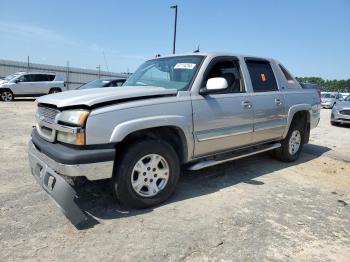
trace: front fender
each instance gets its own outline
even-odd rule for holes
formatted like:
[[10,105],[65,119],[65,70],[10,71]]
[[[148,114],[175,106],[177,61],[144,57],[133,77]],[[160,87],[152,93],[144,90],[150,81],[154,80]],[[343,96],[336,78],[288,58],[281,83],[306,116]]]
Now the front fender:
[[167,126],[168,127],[174,127],[180,129],[185,137],[187,149],[187,156],[191,156],[193,151],[193,140],[191,131],[192,129],[192,124],[186,117],[177,115],[164,115],[160,116],[146,117],[134,119],[127,121],[121,123],[116,126],[115,127],[111,135],[109,142],[112,143],[117,143],[122,141],[125,137],[134,132],[151,128],[163,127]]
[[183,131],[187,139],[191,129],[190,123],[186,121],[185,117],[173,115],[162,115],[164,116],[147,117],[130,120],[119,124],[115,127],[110,138],[110,142],[120,142],[128,135],[136,131],[157,127],[172,126],[179,128]]

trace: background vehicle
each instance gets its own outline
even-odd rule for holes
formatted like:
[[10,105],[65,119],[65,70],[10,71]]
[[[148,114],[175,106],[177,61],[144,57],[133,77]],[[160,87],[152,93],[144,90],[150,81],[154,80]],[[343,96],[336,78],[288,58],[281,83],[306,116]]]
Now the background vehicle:
[[344,100],[339,102],[333,107],[331,115],[331,123],[332,125],[345,124],[350,124],[350,96],[349,96],[344,99]]
[[324,108],[333,108],[334,105],[338,102],[343,100],[343,98],[342,94],[338,93],[322,93],[321,96],[321,106]]
[[32,72],[28,73],[24,72],[19,72],[8,76],[0,82],[0,95],[2,100],[6,102],[11,101],[16,97],[23,97],[30,96],[32,97],[61,92],[66,90],[65,84],[61,77],[58,76],[54,73]]
[[123,85],[126,80],[126,78],[122,78],[118,77],[119,78],[104,78],[91,81],[77,88],[78,89],[89,89],[94,88],[111,87],[118,87]]
[[[197,170],[247,156],[271,150],[279,160],[290,162],[297,159],[305,143],[309,140],[310,130],[318,125],[320,117],[320,97],[315,89],[303,89],[291,74],[277,60],[221,53],[197,53],[188,55],[178,55],[148,60],[129,78],[122,88],[102,88],[95,90],[81,90],[41,97],[38,101],[36,117],[38,123],[32,134],[29,144],[29,157],[31,169],[34,176],[43,187],[62,208],[67,216],[74,224],[83,219],[84,215],[74,202],[74,191],[64,179],[63,175],[75,178],[81,176],[90,180],[111,179],[114,193],[121,203],[131,208],[143,208],[157,205],[163,202],[174,192],[180,174],[181,164],[192,170]],[[62,194],[66,194],[63,200]]]

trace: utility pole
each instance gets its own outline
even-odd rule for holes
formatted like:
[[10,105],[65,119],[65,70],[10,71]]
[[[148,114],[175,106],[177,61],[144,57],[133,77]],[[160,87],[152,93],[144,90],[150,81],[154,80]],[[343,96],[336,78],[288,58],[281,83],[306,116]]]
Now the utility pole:
[[66,70],[67,70],[66,73],[66,86],[68,90],[69,88],[69,61],[67,61]]
[[29,72],[30,68],[30,61],[29,63],[30,59],[28,55],[27,57],[27,72]]
[[98,79],[100,79],[101,69],[101,65],[100,64],[95,68],[98,69]]
[[174,29],[173,45],[173,54],[175,54],[176,46],[176,37],[177,21],[177,13],[178,7],[179,6],[175,5],[170,7],[171,9],[175,9],[175,14]]

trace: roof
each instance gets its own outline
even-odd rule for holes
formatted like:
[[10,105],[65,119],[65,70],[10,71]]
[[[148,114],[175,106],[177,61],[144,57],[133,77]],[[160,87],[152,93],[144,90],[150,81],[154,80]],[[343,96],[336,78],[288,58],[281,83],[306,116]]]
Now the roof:
[[[235,53],[225,52],[198,52],[194,53],[187,53],[175,54],[167,55],[159,57],[160,58],[172,57],[183,56],[205,56],[210,57],[223,56],[227,56],[244,57],[252,57],[262,59],[271,60],[271,58],[263,57],[252,55],[248,55]],[[156,57],[155,59],[157,59]]]
[[31,71],[27,72],[20,72],[12,73],[17,75],[24,74],[45,74],[56,75],[56,73],[52,72],[35,71],[34,71]]

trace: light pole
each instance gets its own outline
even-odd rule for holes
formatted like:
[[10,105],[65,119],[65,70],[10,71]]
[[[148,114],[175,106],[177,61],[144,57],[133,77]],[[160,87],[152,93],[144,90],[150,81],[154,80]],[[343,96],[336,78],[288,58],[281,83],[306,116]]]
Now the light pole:
[[101,69],[101,65],[100,64],[95,68],[98,69],[98,79],[100,79]]
[[172,6],[169,8],[175,9],[175,16],[174,27],[174,31],[173,46],[173,54],[175,54],[176,39],[176,35],[177,21],[177,12],[178,6],[176,5]]

